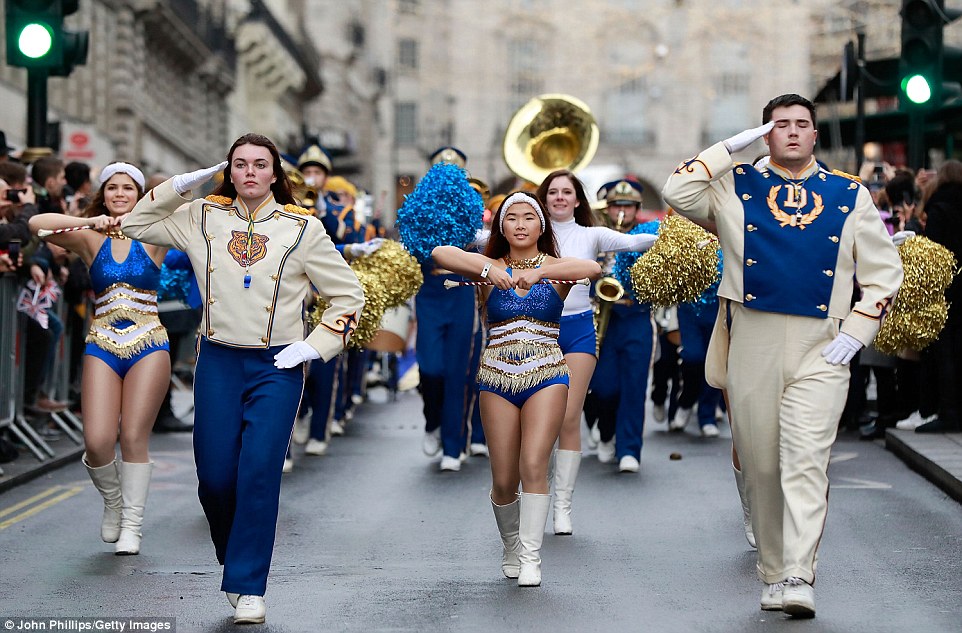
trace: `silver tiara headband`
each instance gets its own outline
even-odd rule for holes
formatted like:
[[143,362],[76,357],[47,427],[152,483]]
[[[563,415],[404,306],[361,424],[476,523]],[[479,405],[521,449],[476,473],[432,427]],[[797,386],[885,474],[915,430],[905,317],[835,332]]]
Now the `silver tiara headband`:
[[516,192],[507,197],[503,204],[499,221],[499,228],[503,234],[503,224],[504,218],[509,208],[516,204],[526,204],[534,208],[540,220],[542,233],[545,229],[545,219],[537,200],[529,194],[521,192]]

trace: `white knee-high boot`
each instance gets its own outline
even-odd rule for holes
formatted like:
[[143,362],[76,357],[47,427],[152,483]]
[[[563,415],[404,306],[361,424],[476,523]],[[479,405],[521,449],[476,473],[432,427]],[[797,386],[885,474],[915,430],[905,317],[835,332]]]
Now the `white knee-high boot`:
[[560,450],[555,451],[554,483],[555,487],[553,507],[554,511],[553,518],[554,534],[559,535],[572,535],[571,506],[573,493],[582,457],[580,451]]
[[520,511],[519,534],[521,545],[521,550],[519,554],[520,570],[518,581],[518,586],[541,586],[541,552],[547,518],[551,503],[551,495],[527,493],[522,492],[520,496]]
[[503,545],[503,554],[501,567],[505,578],[518,578],[520,571],[519,554],[521,547],[519,536],[520,510],[520,501],[516,498],[513,502],[503,505],[497,505],[492,498],[491,502]]
[[746,492],[744,476],[742,472],[733,466],[733,471],[736,481],[736,485],[739,495],[743,513],[743,521],[746,538],[752,548],[757,548],[751,521],[751,513],[750,504]]
[[122,502],[121,482],[116,460],[106,465],[94,468],[89,465],[86,454],[82,458],[82,462],[95,487],[103,497],[104,503],[104,509],[101,528],[101,539],[107,543],[116,543],[120,535],[120,531],[123,501]]
[[120,555],[134,555],[139,553],[144,512],[154,462],[144,463],[137,463],[121,462],[120,467],[123,504],[120,535],[115,548],[115,554]]

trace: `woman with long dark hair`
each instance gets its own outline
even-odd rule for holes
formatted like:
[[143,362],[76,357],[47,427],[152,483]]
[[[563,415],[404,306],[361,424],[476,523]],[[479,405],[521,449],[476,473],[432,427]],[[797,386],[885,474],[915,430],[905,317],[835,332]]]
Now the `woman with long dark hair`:
[[[208,520],[217,558],[224,567],[222,589],[235,609],[234,623],[263,623],[266,617],[265,592],[275,536],[282,468],[304,384],[303,363],[320,358],[328,360],[343,350],[358,321],[364,298],[355,274],[334,247],[321,223],[306,209],[297,206],[276,146],[267,137],[248,133],[235,141],[221,165],[176,176],[148,192],[123,223],[124,233],[141,240],[186,251],[198,279],[204,307],[194,385],[195,399],[194,449],[201,502]],[[313,332],[303,341],[302,304],[312,284],[330,306]],[[223,181],[212,196],[191,202],[189,194],[223,169]]]
[[539,201],[529,193],[515,192],[506,198],[496,214],[484,254],[470,253],[453,246],[435,247],[432,256],[439,266],[470,278],[490,281],[491,285],[481,287],[489,334],[478,374],[481,418],[488,444],[492,476],[491,501],[503,543],[502,571],[507,578],[518,578],[518,586],[539,586],[541,581],[541,547],[550,501],[547,473],[551,452],[564,418],[569,381],[567,364],[557,341],[562,308],[572,285],[548,285],[541,280],[573,280],[598,277],[601,268],[595,261],[558,257],[551,226]]
[[[577,286],[568,294],[562,315],[559,343],[564,353],[570,375],[570,384],[565,415],[555,459],[554,478],[555,492],[553,521],[555,534],[568,535],[572,534],[571,507],[573,493],[581,459],[581,434],[580,423],[586,395],[596,364],[596,335],[588,288]],[[537,190],[537,196],[547,210],[561,256],[594,260],[602,252],[629,251],[645,251],[653,245],[656,237],[646,234],[627,235],[605,227],[594,226],[590,206],[581,181],[570,170],[557,170],[547,176]],[[604,447],[599,447],[599,458],[615,459],[614,447],[609,447],[610,457],[605,456]]]
[[[162,262],[168,248],[148,245],[127,238],[119,229],[120,220],[130,212],[144,191],[145,180],[141,170],[127,163],[111,163],[100,174],[101,185],[81,218],[55,213],[36,215],[29,221],[32,232],[91,226],[98,230],[78,230],[51,235],[45,239],[78,255],[90,270],[91,283],[96,294],[96,306],[84,354],[81,390],[85,452],[82,461],[105,503],[100,535],[105,542],[115,543],[116,554],[139,554],[142,522],[153,464],[149,459],[148,446],[151,430],[169,383],[171,367],[167,334],[159,320],[156,300]],[[119,435],[121,461],[115,458]]]

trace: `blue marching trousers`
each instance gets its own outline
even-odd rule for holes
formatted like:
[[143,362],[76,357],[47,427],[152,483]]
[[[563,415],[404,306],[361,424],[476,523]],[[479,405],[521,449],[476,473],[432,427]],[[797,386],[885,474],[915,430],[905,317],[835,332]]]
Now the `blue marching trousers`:
[[678,317],[681,345],[679,352],[682,362],[683,389],[679,399],[679,407],[690,408],[697,402],[698,407],[697,412],[699,425],[714,424],[716,409],[722,401],[721,391],[709,385],[705,378],[705,365],[708,347],[717,315],[717,302],[704,305],[688,304],[678,304]]
[[276,530],[282,469],[304,383],[304,367],[281,369],[274,368],[274,355],[283,347],[277,346],[265,349],[239,349],[216,344],[202,338],[195,371],[195,422],[193,434],[194,453],[199,484],[198,495],[207,518],[218,561],[224,566],[221,591],[250,595],[265,595]]
[[611,441],[613,426],[617,457],[632,456],[639,460],[641,453],[648,379],[654,345],[654,328],[649,306],[633,306],[613,305],[607,330],[590,386],[596,399],[599,429],[602,441]]
[[417,329],[416,353],[420,376],[426,426],[428,433],[439,427],[444,455],[459,458],[466,445],[465,428],[465,411],[468,400],[469,367],[477,317],[474,287],[463,287],[447,290],[442,287],[445,279],[460,280],[458,276],[426,274],[424,283],[415,298]]
[[307,379],[307,392],[311,408],[310,438],[325,442],[328,423],[334,410],[334,399],[337,392],[337,378],[339,365],[342,361],[342,355],[339,355],[327,362],[317,359],[312,361]]

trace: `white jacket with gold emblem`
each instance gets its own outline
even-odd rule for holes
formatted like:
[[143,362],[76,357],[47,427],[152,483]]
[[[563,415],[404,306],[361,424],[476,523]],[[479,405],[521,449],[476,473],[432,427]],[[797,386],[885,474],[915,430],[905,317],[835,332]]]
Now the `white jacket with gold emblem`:
[[[201,334],[214,343],[240,348],[263,349],[304,340],[318,351],[324,360],[331,359],[344,349],[357,324],[364,302],[363,292],[355,274],[337,251],[319,220],[295,206],[278,204],[272,195],[254,211],[252,248],[246,249],[249,228],[247,208],[241,200],[191,200],[176,193],[170,179],[146,194],[123,222],[123,232],[132,238],[147,243],[184,250],[190,258],[204,302]],[[329,305],[319,325],[304,339],[303,304],[312,284]],[[245,287],[245,277],[250,274],[249,287]]]

